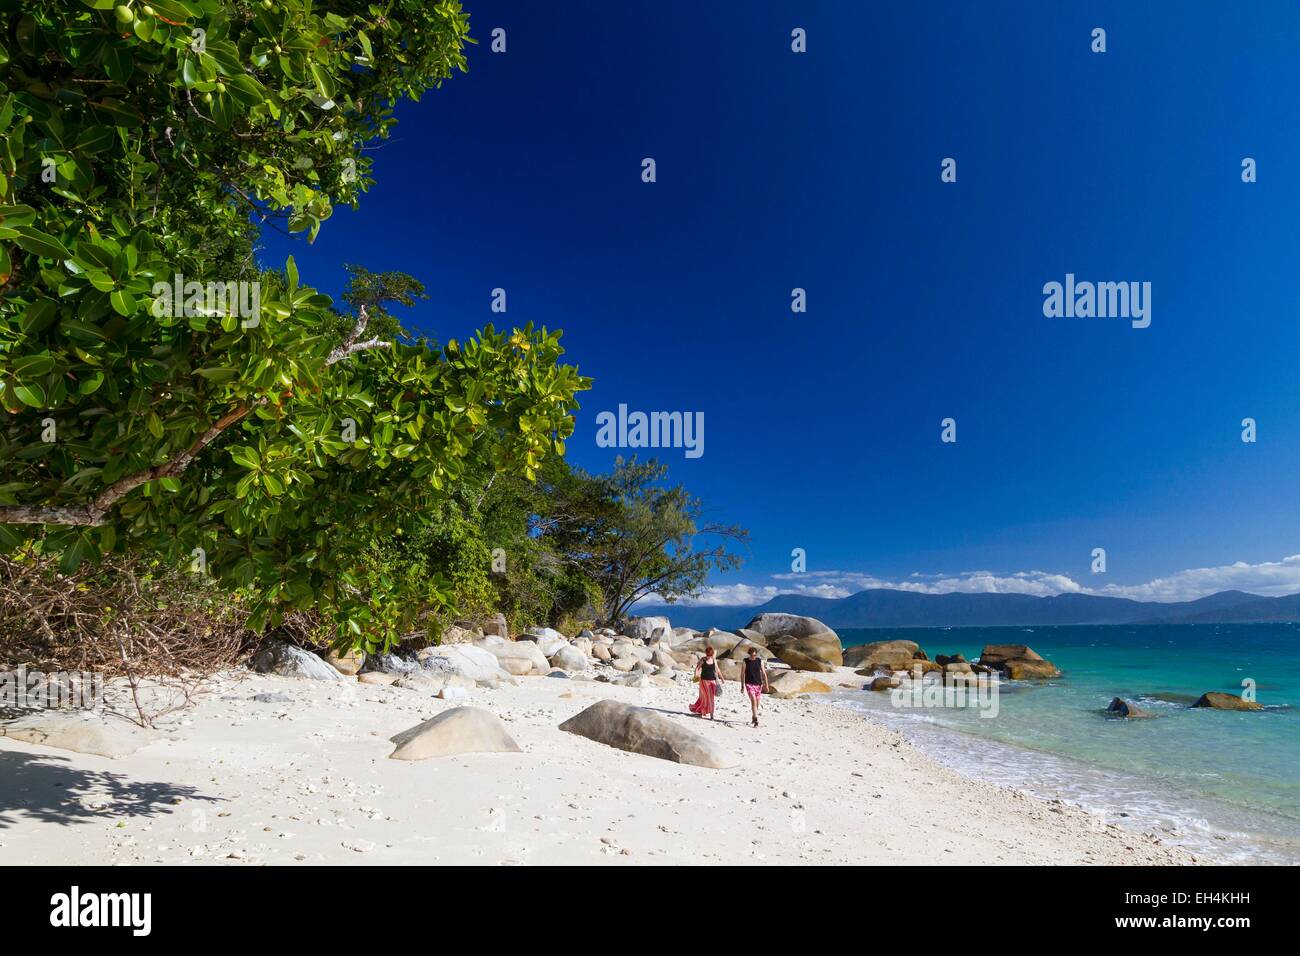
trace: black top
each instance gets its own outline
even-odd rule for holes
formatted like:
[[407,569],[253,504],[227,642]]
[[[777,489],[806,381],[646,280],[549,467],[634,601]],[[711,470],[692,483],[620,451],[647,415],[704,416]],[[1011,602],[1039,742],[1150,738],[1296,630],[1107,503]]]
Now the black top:
[[745,659],[745,680],[746,684],[759,685],[763,684],[762,675],[762,660],[757,657]]
[[716,663],[706,659],[702,661],[701,678],[703,680],[713,681],[717,679],[717,674]]

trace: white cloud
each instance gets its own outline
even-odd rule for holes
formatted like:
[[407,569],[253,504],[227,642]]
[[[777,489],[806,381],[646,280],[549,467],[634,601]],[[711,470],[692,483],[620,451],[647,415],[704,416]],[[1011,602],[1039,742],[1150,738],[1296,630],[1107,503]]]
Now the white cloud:
[[[1300,554],[1277,561],[1254,564],[1239,562],[1219,567],[1188,569],[1142,584],[1087,587],[1064,574],[1033,570],[1018,572],[969,571],[950,575],[913,573],[903,580],[890,580],[859,572],[825,571],[774,574],[770,579],[774,584],[730,584],[708,587],[698,598],[678,603],[693,606],[755,606],[783,593],[838,599],[870,588],[890,588],[931,594],[954,593],[1015,593],[1042,596],[1072,593],[1125,597],[1137,600],[1169,602],[1194,599],[1225,590],[1239,590],[1264,596],[1278,596],[1300,592]],[[643,603],[658,605],[664,603],[653,595]]]

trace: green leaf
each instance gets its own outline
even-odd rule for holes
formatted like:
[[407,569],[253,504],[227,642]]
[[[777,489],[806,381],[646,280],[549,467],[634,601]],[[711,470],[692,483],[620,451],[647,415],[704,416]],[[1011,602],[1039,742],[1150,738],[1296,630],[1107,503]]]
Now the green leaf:
[[72,257],[68,249],[56,238],[46,233],[29,226],[24,226],[17,229],[18,234],[14,240],[17,245],[25,251],[34,255],[57,260],[63,260]]

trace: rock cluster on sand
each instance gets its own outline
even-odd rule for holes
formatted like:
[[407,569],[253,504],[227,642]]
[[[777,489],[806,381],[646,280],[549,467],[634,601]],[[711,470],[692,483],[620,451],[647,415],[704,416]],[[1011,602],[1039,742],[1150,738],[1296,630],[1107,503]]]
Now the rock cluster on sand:
[[735,755],[698,734],[651,710],[612,700],[601,700],[559,725],[559,729],[582,736],[599,743],[626,751],[693,766],[715,769],[725,769],[739,763]]
[[389,740],[397,745],[390,758],[401,760],[416,760],[467,753],[480,753],[521,752],[521,749],[508,732],[500,718],[486,710],[470,707],[456,707],[395,735]]
[[319,655],[277,640],[268,641],[253,658],[256,669],[293,677],[346,680],[345,674],[364,684],[385,685],[443,699],[464,699],[476,689],[534,676],[605,682],[636,688],[678,688],[689,692],[695,667],[708,648],[714,648],[723,680],[739,681],[750,647],[769,664],[772,694],[783,697],[830,692],[831,687],[805,673],[830,671],[844,659],[838,636],[818,620],[793,615],[765,614],[733,632],[714,629],[704,632],[672,627],[667,617],[633,617],[620,622],[620,630],[607,627],[583,630],[572,639],[550,627],[529,627],[513,641],[492,631],[508,631],[503,620],[481,625],[461,621],[442,631],[452,641],[411,652],[403,649],[368,655]]

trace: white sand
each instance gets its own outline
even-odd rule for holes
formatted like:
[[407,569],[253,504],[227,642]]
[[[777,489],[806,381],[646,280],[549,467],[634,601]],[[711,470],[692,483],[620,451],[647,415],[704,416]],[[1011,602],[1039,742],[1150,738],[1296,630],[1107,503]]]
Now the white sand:
[[[1189,863],[1195,858],[1154,838],[1108,825],[1082,811],[962,778],[925,758],[893,732],[818,699],[764,700],[762,727],[748,727],[748,705],[729,683],[715,724],[684,712],[695,688],[641,691],[598,683],[539,677],[520,678],[518,686],[472,691],[468,703],[500,714],[524,753],[479,754],[414,762],[390,761],[388,737],[452,706],[405,689],[238,674],[218,680],[195,708],[170,721],[157,741],[125,758],[100,758],[0,738],[0,864],[529,864],[854,863],[959,864]],[[706,770],[615,750],[556,729],[558,724],[596,700],[608,697],[660,708],[740,755],[743,764],[732,770]],[[272,692],[290,696],[289,704],[252,702],[252,694]]]

